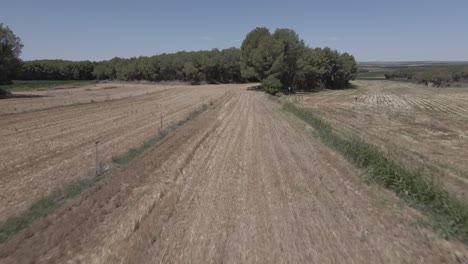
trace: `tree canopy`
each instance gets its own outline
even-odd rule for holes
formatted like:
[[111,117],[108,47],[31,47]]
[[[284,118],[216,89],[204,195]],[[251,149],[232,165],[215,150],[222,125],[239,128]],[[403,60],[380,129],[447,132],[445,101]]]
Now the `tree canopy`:
[[346,53],[341,54],[338,52],[329,48],[309,48],[293,29],[277,29],[272,35],[267,28],[256,28],[247,34],[246,38],[243,42],[241,48],[242,55],[241,64],[241,72],[243,77],[249,79],[255,78],[261,81],[267,92],[276,93],[283,89],[289,88],[307,90],[323,87],[333,89],[341,89],[349,87],[350,81],[356,77],[358,70],[357,64],[353,56]]
[[20,73],[21,67],[21,61],[19,57],[21,53],[23,46],[19,37],[17,37],[9,27],[4,25],[0,22],[0,84],[8,84]]

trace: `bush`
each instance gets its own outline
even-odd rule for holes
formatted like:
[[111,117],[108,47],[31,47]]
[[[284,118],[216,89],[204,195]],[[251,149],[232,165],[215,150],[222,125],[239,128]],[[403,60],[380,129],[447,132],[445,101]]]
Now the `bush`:
[[5,88],[0,87],[0,98],[6,98],[10,96],[11,94],[11,92]]
[[276,95],[281,89],[283,85],[282,85],[281,81],[274,77],[272,76],[270,76],[263,80],[262,85],[265,91],[266,92],[272,95]]

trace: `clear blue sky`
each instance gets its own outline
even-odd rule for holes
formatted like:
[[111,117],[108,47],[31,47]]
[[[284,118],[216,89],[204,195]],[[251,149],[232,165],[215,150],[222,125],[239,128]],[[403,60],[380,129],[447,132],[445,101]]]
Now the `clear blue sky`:
[[352,54],[360,61],[445,60],[468,60],[468,0],[360,0],[286,1],[223,0],[163,1],[116,1],[82,0],[78,1],[58,0],[3,0],[0,6],[0,21],[9,26],[20,37],[25,45],[22,56],[23,60],[40,59],[100,60],[120,57],[147,56],[184,50],[206,50],[217,48],[239,47],[246,34],[255,27],[262,26],[273,30],[277,28],[293,28],[309,46],[329,47]]

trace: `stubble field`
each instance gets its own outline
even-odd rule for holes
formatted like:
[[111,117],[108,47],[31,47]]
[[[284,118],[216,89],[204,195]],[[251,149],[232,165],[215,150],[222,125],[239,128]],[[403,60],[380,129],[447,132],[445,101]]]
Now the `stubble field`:
[[288,99],[304,107],[312,109],[331,122],[333,126],[345,136],[349,135],[358,136],[366,141],[377,145],[395,159],[414,169],[423,171],[423,173],[439,181],[464,200],[468,200],[468,88],[431,88],[416,84],[381,80],[359,80],[354,82],[354,89],[335,91],[323,91],[316,93],[295,96]]
[[[229,86],[194,87],[186,85],[165,86],[166,85],[108,84],[96,86],[85,86],[78,88],[39,92],[32,92],[32,94],[47,94],[47,97],[4,100],[0,102],[0,114],[13,112],[13,106],[27,113],[5,115],[0,118],[0,178],[2,182],[0,189],[0,222],[29,207],[33,202],[68,183],[88,176],[95,169],[95,142],[99,141],[99,160],[104,163],[109,162],[112,158],[140,145],[149,138],[157,134],[160,129],[164,129],[180,121],[203,104],[207,104],[220,98],[228,92]],[[118,85],[117,89],[104,89],[104,88]],[[86,103],[81,105],[69,105],[77,102]]]
[[[37,221],[0,246],[0,263],[208,263],[247,263],[256,262],[279,263],[454,263],[467,260],[468,250],[461,242],[444,240],[432,231],[415,224],[421,216],[419,212],[402,204],[394,194],[377,186],[365,184],[360,177],[362,173],[337,152],[325,146],[312,136],[312,128],[291,114],[280,110],[281,106],[260,92],[246,90],[253,84],[185,86],[181,85],[158,86],[129,84],[122,92],[141,91],[139,95],[117,97],[97,103],[90,103],[40,110],[50,97],[31,98],[29,113],[3,115],[0,122],[1,138],[1,220],[27,209],[30,204],[54,188],[80,177],[92,177],[86,174],[93,169],[95,140],[100,140],[102,160],[107,160],[140,144],[159,131],[161,113],[166,126],[177,122],[202,105],[207,104],[207,110],[191,121],[175,130],[163,140],[124,166],[115,169],[101,181],[51,214]],[[340,120],[339,107],[363,108],[371,115],[379,103],[373,103],[371,88],[360,88],[356,90],[328,92],[297,96],[290,99],[325,112],[327,117],[351,131],[352,126]],[[50,105],[57,106],[70,99],[58,100],[53,96]],[[355,100],[356,91],[371,91]],[[90,87],[83,87],[75,92],[85,94]],[[351,115],[351,109],[342,115]]]

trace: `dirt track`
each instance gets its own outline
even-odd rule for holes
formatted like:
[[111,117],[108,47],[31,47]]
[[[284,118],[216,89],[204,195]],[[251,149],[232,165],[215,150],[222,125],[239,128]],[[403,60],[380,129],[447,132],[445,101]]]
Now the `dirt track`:
[[279,105],[267,99],[264,94],[237,88],[194,121],[177,130],[164,141],[51,215],[33,226],[0,248],[0,263],[147,263],[252,263],[430,263],[455,262],[466,257],[466,248],[454,242],[442,241],[428,231],[413,225],[417,213],[397,203],[396,197],[380,189],[366,186],[357,176],[358,172],[341,157],[320,144],[309,135],[311,129],[295,118],[279,110]]

